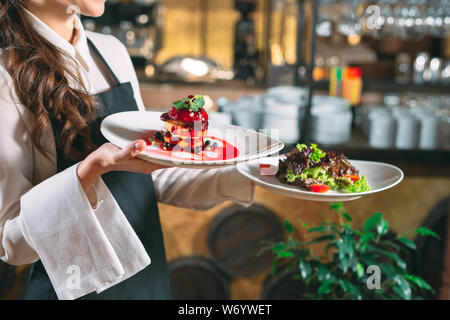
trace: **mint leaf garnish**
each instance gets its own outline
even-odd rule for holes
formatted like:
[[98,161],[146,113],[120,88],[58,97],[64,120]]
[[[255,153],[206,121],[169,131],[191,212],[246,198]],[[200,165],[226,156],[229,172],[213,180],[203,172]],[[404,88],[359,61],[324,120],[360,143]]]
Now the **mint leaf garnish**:
[[186,108],[187,106],[184,101],[180,100],[176,100],[178,101],[173,102],[173,106],[178,109]]
[[205,103],[202,95],[195,95],[195,96],[190,102],[191,109],[194,111],[198,111],[198,109],[203,107]]
[[174,102],[173,101],[173,106],[177,109],[189,109],[195,112],[199,111],[197,110],[203,107],[205,103],[204,100],[203,95],[199,95],[191,96],[187,97],[189,98],[183,98]]

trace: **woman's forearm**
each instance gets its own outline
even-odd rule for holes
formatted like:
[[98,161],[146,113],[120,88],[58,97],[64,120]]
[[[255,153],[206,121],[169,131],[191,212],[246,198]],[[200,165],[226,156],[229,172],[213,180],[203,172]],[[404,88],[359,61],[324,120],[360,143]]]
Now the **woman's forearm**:
[[100,176],[104,173],[96,163],[90,159],[87,158],[81,162],[78,166],[77,170],[77,174],[81,185],[85,193],[88,194]]
[[144,150],[146,146],[145,141],[140,139],[131,143],[127,146],[121,149],[110,143],[106,143],[90,154],[78,165],[77,173],[81,186],[87,195],[101,175],[111,171],[123,171],[136,172],[146,174],[151,174],[153,171],[167,167],[136,158],[137,155]]

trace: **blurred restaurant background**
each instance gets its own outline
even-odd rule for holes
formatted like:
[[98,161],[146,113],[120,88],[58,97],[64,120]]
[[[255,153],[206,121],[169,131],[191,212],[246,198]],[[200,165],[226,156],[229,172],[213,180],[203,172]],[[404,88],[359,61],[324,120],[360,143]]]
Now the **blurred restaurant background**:
[[[383,212],[392,232],[414,237],[413,229],[422,226],[430,228],[440,236],[440,240],[416,241],[418,251],[407,260],[411,269],[430,283],[435,290],[427,299],[450,299],[450,221],[449,217],[450,169],[450,0],[315,0],[108,0],[104,16],[94,19],[82,16],[85,29],[115,36],[127,46],[139,77],[143,99],[148,110],[166,111],[173,101],[190,94],[208,94],[215,103],[210,119],[253,129],[278,129],[279,137],[286,145],[284,152],[291,150],[297,142],[314,142],[324,149],[342,152],[352,159],[380,161],[398,165],[405,173],[404,181],[392,189],[343,204],[353,218],[354,227],[361,227],[366,219],[375,212]],[[282,224],[285,219],[292,221],[299,239],[311,237],[299,226],[298,218],[314,227],[323,221],[321,213],[329,211],[329,204],[284,197],[256,187],[255,204],[247,209],[227,202],[205,213],[159,204],[160,214],[171,271],[174,298],[195,299],[227,299],[296,298],[298,289],[290,278],[274,278],[270,276],[272,254],[256,255],[260,240],[283,233]],[[24,294],[28,266],[14,267],[0,263],[0,299],[20,299]]]

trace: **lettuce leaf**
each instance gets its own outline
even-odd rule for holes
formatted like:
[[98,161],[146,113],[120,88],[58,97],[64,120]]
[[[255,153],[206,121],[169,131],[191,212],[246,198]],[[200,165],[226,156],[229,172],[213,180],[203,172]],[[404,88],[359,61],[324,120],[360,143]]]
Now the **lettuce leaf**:
[[346,184],[341,182],[339,185],[340,189],[344,192],[355,193],[370,191],[371,189],[369,185],[367,180],[364,175],[362,175],[359,180],[358,180],[353,183],[352,184],[350,180],[350,183]]

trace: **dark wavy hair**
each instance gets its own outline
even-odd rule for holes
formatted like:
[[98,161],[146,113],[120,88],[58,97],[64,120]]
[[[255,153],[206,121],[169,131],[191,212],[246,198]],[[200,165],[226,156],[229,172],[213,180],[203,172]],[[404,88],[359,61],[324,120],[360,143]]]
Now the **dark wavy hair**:
[[[13,81],[14,88],[19,102],[34,114],[35,120],[32,131],[32,141],[39,151],[49,158],[49,151],[42,138],[46,130],[51,129],[51,118],[54,117],[61,128],[60,133],[55,138],[56,147],[63,149],[64,155],[72,159],[82,159],[95,148],[90,138],[91,134],[88,123],[94,119],[99,106],[94,97],[89,94],[80,80],[62,63],[63,53],[33,29],[27,21],[24,10],[23,0],[0,0],[0,48],[5,51],[4,64]],[[69,87],[69,78],[78,84],[77,88]]]

